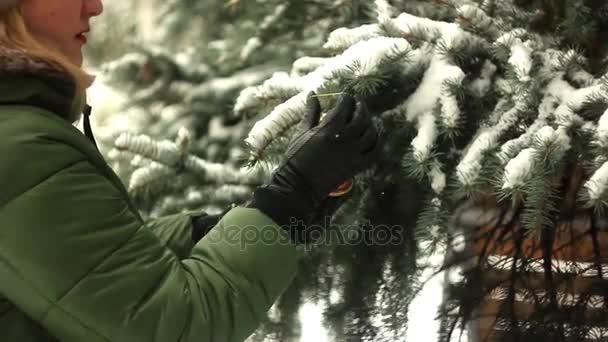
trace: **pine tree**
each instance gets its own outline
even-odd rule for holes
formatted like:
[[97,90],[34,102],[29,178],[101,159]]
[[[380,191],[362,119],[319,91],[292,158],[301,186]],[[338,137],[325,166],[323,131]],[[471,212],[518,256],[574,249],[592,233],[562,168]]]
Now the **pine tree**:
[[[266,1],[259,3],[215,0],[202,2],[182,1],[156,2],[158,28],[144,42],[140,31],[125,40],[131,50],[120,58],[104,65],[102,81],[128,95],[128,100],[121,113],[114,116],[116,124],[109,124],[98,131],[102,148],[119,176],[127,183],[144,215],[158,216],[183,210],[204,208],[211,212],[221,212],[227,205],[243,203],[250,195],[252,187],[260,185],[264,179],[262,170],[241,170],[247,158],[243,141],[254,122],[249,117],[232,115],[230,110],[241,89],[260,83],[277,72],[288,70],[291,62],[298,56],[317,51],[324,35],[342,24],[364,21],[366,6],[324,2],[312,3],[281,1]],[[203,165],[206,174],[211,166],[215,173],[243,174],[229,181],[216,177],[211,179],[196,173]],[[197,159],[199,169],[183,168],[187,159]],[[308,25],[311,20],[318,24],[313,28]],[[158,159],[157,153],[171,156]]]
[[[573,196],[575,204],[603,216],[608,202],[607,130],[608,114],[603,37],[608,17],[608,6],[597,0],[520,0],[361,1],[168,1],[164,3],[156,44],[136,45],[136,51],[109,65],[110,81],[127,87],[131,100],[128,110],[135,132],[108,134],[114,166],[129,184],[139,206],[153,216],[190,208],[215,207],[246,200],[252,188],[263,181],[278,163],[302,114],[308,91],[316,91],[325,110],[330,109],[339,95],[348,92],[368,106],[383,137],[383,158],[369,170],[355,178],[355,186],[319,244],[311,246],[294,283],[282,296],[252,340],[295,340],[299,334],[298,308],[311,300],[325,305],[324,319],[335,341],[401,341],[406,334],[408,307],[429,274],[444,268],[461,267],[462,242],[467,234],[450,220],[465,202],[481,202],[489,197],[521,214],[521,235],[514,236],[514,246],[521,246],[525,236],[549,236],[553,232],[564,197],[560,182],[570,174],[572,164],[580,165],[588,176]],[[458,277],[449,274],[440,340],[448,340],[460,323],[467,323],[483,296],[470,290],[479,284],[481,268],[475,268]],[[543,250],[546,265],[551,265],[551,246]],[[444,267],[433,266],[433,260],[446,254]],[[196,20],[204,12],[206,21]]]
[[[330,108],[337,94],[348,93],[355,95],[375,113],[375,123],[385,133],[384,158],[372,171],[356,178],[357,189],[336,219],[338,230],[354,223],[360,225],[359,231],[365,232],[363,221],[370,220],[372,228],[387,223],[404,228],[399,245],[360,244],[355,247],[323,246],[325,258],[346,268],[348,276],[342,283],[343,302],[328,307],[329,318],[339,317],[338,321],[330,321],[344,340],[377,340],[381,338],[374,324],[374,310],[389,309],[389,318],[403,313],[417,286],[411,277],[425,267],[421,261],[438,250],[449,252],[464,233],[450,224],[450,217],[464,201],[480,201],[491,195],[507,207],[519,208],[523,236],[513,239],[514,246],[523,246],[525,236],[537,236],[550,244],[542,249],[545,265],[550,265],[553,252],[550,239],[558,234],[556,227],[562,198],[560,183],[572,165],[582,165],[589,177],[577,196],[576,205],[601,215],[606,210],[606,165],[602,128],[607,107],[604,48],[600,43],[608,14],[606,5],[597,1],[444,1],[401,4],[375,0],[377,19],[371,23],[332,31],[323,47],[327,53],[320,56],[305,56],[295,61],[290,74],[276,75],[260,86],[243,90],[235,106],[236,113],[255,111],[268,99],[283,99],[257,122],[246,139],[253,164],[272,161],[285,148],[285,138],[303,115],[306,94],[314,90],[324,101],[324,108]],[[484,296],[473,298],[468,292],[480,275],[471,272],[451,289],[443,314],[446,319],[442,339],[450,339],[456,324],[470,319],[474,308]],[[395,262],[403,266],[387,274],[401,281],[400,288],[390,287],[391,303],[399,303],[398,310],[374,302],[387,286],[386,273],[379,271]],[[556,322],[563,326],[565,309],[558,309],[554,302],[537,302],[538,312],[563,317],[540,325],[545,332]],[[391,327],[395,333],[407,323],[402,319]],[[546,277],[551,278],[552,268],[544,267]],[[510,283],[523,279],[514,273]],[[585,295],[578,304],[585,306]]]

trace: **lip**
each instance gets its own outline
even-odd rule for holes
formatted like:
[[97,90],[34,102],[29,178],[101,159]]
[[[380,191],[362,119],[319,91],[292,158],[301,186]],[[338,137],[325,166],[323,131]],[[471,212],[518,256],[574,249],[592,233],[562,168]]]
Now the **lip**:
[[85,34],[89,32],[91,28],[87,27],[82,31],[80,32],[75,36],[78,41],[83,45],[87,43],[87,38]]
[[86,32],[83,32],[76,35],[76,39],[83,45],[85,45],[87,42],[87,37],[83,34]]

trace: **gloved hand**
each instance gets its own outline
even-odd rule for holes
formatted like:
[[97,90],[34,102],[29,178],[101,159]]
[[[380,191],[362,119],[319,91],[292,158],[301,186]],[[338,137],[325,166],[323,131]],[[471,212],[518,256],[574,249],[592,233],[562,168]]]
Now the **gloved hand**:
[[192,217],[192,241],[197,242],[203,238],[221,219],[225,214],[233,208],[231,205],[222,212],[218,214],[212,215],[205,213]]
[[366,168],[372,166],[379,154],[380,145],[377,131],[374,126],[366,106],[349,95],[342,96],[336,105],[319,124],[322,106],[312,92],[308,97],[306,113],[286,151],[284,161],[273,173],[269,182],[255,190],[252,202],[247,206],[257,208],[269,216],[278,224],[288,229],[293,240],[300,244],[296,227],[300,227],[312,221],[329,193],[336,189],[339,185]]

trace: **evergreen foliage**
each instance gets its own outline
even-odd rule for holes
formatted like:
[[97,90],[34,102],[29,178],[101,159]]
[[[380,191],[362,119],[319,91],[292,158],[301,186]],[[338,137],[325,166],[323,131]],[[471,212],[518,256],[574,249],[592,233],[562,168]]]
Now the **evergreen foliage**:
[[[268,318],[251,340],[295,340],[301,331],[297,314],[302,304],[311,299],[324,305],[324,318],[335,341],[402,341],[407,331],[407,308],[424,281],[423,271],[441,271],[429,264],[432,256],[448,254],[444,269],[466,265],[465,254],[453,246],[468,233],[453,224],[452,215],[466,203],[480,203],[491,197],[504,212],[489,235],[502,234],[513,241],[515,252],[511,274],[489,285],[481,265],[490,261],[482,248],[479,266],[463,269],[462,281],[447,282],[448,297],[442,308],[441,340],[448,340],[470,320],[483,297],[505,287],[505,304],[495,322],[517,336],[536,333],[564,340],[566,335],[582,337],[583,321],[569,321],[573,328],[566,334],[562,323],[573,316],[557,306],[551,243],[568,192],[564,188],[576,164],[588,175],[574,192],[572,206],[592,209],[600,218],[608,207],[608,99],[603,38],[608,20],[608,5],[599,0],[571,0],[311,1],[167,1],[163,8],[160,43],[190,30],[185,41],[160,47],[143,46],[108,67],[117,83],[130,88],[140,134],[170,139],[164,142],[148,141],[146,136],[111,135],[114,165],[131,184],[140,205],[155,216],[182,209],[244,202],[248,192],[279,163],[293,130],[302,117],[307,93],[315,91],[327,111],[340,93],[351,93],[368,106],[382,135],[383,154],[376,166],[355,178],[355,187],[335,217],[325,239],[310,249],[296,280],[276,304]],[[548,298],[538,299],[527,331],[520,326],[511,308],[527,265],[523,243],[528,236],[537,236],[542,246]],[[584,307],[592,295],[583,294],[575,307]],[[209,176],[208,167],[217,167],[218,177]],[[235,194],[221,198],[213,189]],[[210,13],[202,23],[195,18],[202,13]],[[188,140],[182,126],[195,132]],[[182,43],[192,48],[178,52]],[[252,168],[249,173],[239,168],[246,165]]]
[[[236,104],[262,102],[267,97],[283,97],[284,101],[258,122],[247,138],[253,162],[264,160],[267,148],[280,152],[276,138],[286,134],[302,114],[303,95],[314,89],[325,101],[325,108],[330,108],[332,97],[323,95],[345,92],[353,94],[373,109],[377,125],[391,138],[385,143],[386,160],[380,161],[373,171],[358,179],[360,187],[350,200],[356,204],[349,208],[357,214],[343,213],[349,218],[372,219],[372,226],[397,215],[385,211],[381,217],[375,217],[374,211],[388,208],[375,189],[391,186],[397,194],[415,194],[416,214],[395,222],[412,232],[414,250],[407,254],[417,263],[438,248],[442,248],[458,234],[448,223],[450,215],[466,200],[478,200],[491,194],[507,207],[522,208],[519,217],[526,236],[544,234],[557,226],[561,201],[559,180],[566,175],[566,167],[592,155],[587,152],[599,144],[600,119],[605,111],[606,92],[596,45],[586,44],[597,40],[597,33],[603,29],[602,5],[596,2],[567,2],[445,1],[438,4],[441,21],[400,11],[386,1],[377,1],[377,23],[333,31],[324,46],[330,47],[333,54],[307,73],[293,73],[291,78],[271,79],[261,86],[242,92]],[[606,191],[601,165],[582,160],[592,176],[580,192],[578,207],[589,206],[603,213],[603,198]],[[359,339],[377,339],[369,313],[358,312],[354,315],[369,328]],[[399,250],[407,246],[383,246],[382,254],[372,246],[358,246],[356,254],[376,253],[382,255],[395,248]],[[460,307],[474,307],[475,302],[457,291],[457,285],[454,294]],[[395,186],[394,178],[421,186],[415,193]],[[585,24],[577,29],[585,39],[573,39],[572,19],[579,23],[585,18]],[[361,293],[370,293],[383,280],[379,277]],[[364,272],[374,275],[374,269],[351,265]],[[414,282],[402,293],[411,294],[416,287]],[[289,84],[290,93],[282,92],[281,84]],[[464,280],[469,286],[475,281],[472,275]],[[394,168],[395,158],[402,160],[400,168]],[[550,260],[552,252],[549,247],[544,253]],[[406,206],[395,198],[393,205]],[[399,128],[390,125],[399,120]],[[345,283],[346,288],[359,285]],[[564,15],[575,11],[577,16]]]

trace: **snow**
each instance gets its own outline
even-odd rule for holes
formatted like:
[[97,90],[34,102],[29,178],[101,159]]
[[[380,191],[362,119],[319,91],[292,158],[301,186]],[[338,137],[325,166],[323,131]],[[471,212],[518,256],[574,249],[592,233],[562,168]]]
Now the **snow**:
[[429,175],[431,179],[431,186],[435,193],[438,194],[442,193],[446,186],[446,177],[445,173],[442,172],[440,166],[436,161],[432,166]]
[[387,0],[375,0],[375,4],[377,16],[378,18],[378,22],[382,22],[390,19],[393,15],[394,10],[393,7],[389,4]]
[[592,84],[594,80],[594,79],[593,75],[586,71],[582,70],[579,70],[575,72],[571,76],[573,81],[583,86],[588,86]]
[[526,30],[522,28],[517,28],[502,35],[498,38],[496,40],[494,44],[497,45],[504,45],[509,47],[511,46],[513,41],[517,39],[519,39],[527,34]]
[[[431,63],[425,73],[421,83],[416,90],[406,101],[405,105],[408,121],[413,121],[420,115],[425,113],[432,112],[440,97],[445,95],[443,87],[444,82],[451,79],[461,82],[465,76],[463,71],[458,67],[447,62],[442,56],[434,55],[431,60]],[[452,112],[446,114],[454,114],[458,115],[459,113]]]
[[281,132],[285,131],[299,121],[304,115],[306,110],[307,92],[303,92],[291,98],[285,102],[275,107],[270,114],[254,124],[254,125],[245,141],[248,146],[254,151],[261,151]]
[[607,146],[608,144],[608,108],[602,115],[599,120],[597,130],[597,138],[601,146]]
[[539,117],[547,118],[553,115],[556,108],[568,99],[570,94],[576,89],[563,79],[563,73],[557,73],[557,76],[553,78],[544,90],[544,97],[538,109],[539,113]]
[[436,38],[441,39],[446,47],[450,48],[456,45],[463,40],[468,39],[472,41],[477,41],[481,39],[465,31],[456,23],[451,23],[418,17],[407,13],[402,13],[395,19],[393,19],[393,24],[401,30],[405,36],[412,33],[415,29],[425,29],[431,37],[428,36],[429,40]]
[[[445,127],[450,128],[455,128],[460,117],[461,113],[458,104],[456,96],[450,92],[446,85],[446,81],[450,81],[451,83],[461,85],[465,77],[464,72],[458,67],[454,65],[446,64],[439,70],[434,70],[434,72],[439,73],[439,72],[444,73],[445,79],[439,86],[441,90],[439,99],[441,103],[441,116]],[[430,66],[433,67],[433,62]],[[435,78],[434,76],[430,78]]]
[[585,184],[584,186],[587,190],[588,195],[591,200],[596,201],[600,199],[602,195],[605,191],[608,184],[608,162],[605,162],[592,176]]
[[444,96],[440,97],[441,109],[441,116],[443,123],[446,128],[452,129],[457,126],[458,119],[461,113],[458,104],[456,96],[452,94],[444,94]]
[[555,131],[552,127],[547,125],[543,127],[538,131],[536,135],[539,140],[545,143],[550,143],[554,142],[557,138]]
[[[445,38],[449,46],[459,39],[465,36],[472,37],[471,35],[460,28],[457,24],[438,21],[425,18],[421,18],[407,13],[401,13],[397,18],[391,19],[392,13],[392,8],[386,0],[376,0],[376,10],[379,22],[392,21],[393,25],[403,31],[403,36],[407,36],[418,24],[422,27],[428,28]],[[352,28],[341,27],[331,32],[323,48],[331,50],[335,50],[342,51],[357,43],[381,36],[384,33],[378,24],[367,24]]]
[[530,73],[532,66],[532,57],[531,57],[533,50],[530,45],[530,41],[522,42],[519,38],[515,39],[511,48],[511,56],[508,61],[508,62],[514,69],[520,82],[528,82],[530,79]]
[[408,326],[406,342],[437,341],[439,336],[439,323],[436,318],[439,309],[443,301],[444,271],[434,276],[433,275],[443,262],[445,257],[445,249],[439,248],[428,258],[429,267],[424,271],[420,277],[420,281],[425,282],[421,290],[412,301],[409,307],[408,314]]
[[333,287],[330,291],[329,302],[330,305],[334,305],[338,303],[339,303],[340,300],[342,295],[341,294],[339,291],[334,288]]
[[[518,117],[525,108],[525,102],[518,95],[513,98],[515,105],[505,112],[498,116],[499,111],[495,110],[495,114],[498,120],[496,124],[490,127],[481,127],[477,136],[469,146],[464,156],[456,168],[456,173],[459,180],[463,185],[471,185],[477,178],[481,169],[481,163],[486,152],[495,147],[501,134],[506,130],[513,126],[516,122]],[[501,105],[500,101],[496,108]]]
[[415,70],[419,68],[424,67],[424,69],[427,69],[431,62],[432,57],[434,54],[433,49],[434,49],[433,45],[429,44],[424,44],[419,48],[411,51],[407,59],[407,64],[402,65],[404,74],[406,74]]
[[334,73],[345,73],[349,71],[349,67],[352,67],[355,62],[359,62],[363,67],[361,73],[361,77],[376,71],[382,59],[395,54],[410,50],[410,44],[402,38],[377,37],[372,39],[355,44],[349,48],[343,53],[329,60],[328,63],[322,66],[314,72],[306,76],[304,80],[307,84],[308,88],[317,87],[324,81],[331,78]]
[[441,206],[442,202],[440,198],[436,197],[434,197],[431,201],[432,204],[437,207]]
[[550,48],[545,48],[540,54],[541,62],[541,66],[539,70],[539,75],[547,75],[547,77],[552,78],[556,74],[565,74],[566,70],[563,70],[561,62],[560,62],[564,55],[563,51]]
[[192,134],[187,128],[183,127],[178,130],[178,131],[176,139],[175,144],[179,149],[182,153],[187,153],[191,144],[192,140],[193,139]]
[[320,322],[322,321],[322,307],[311,302],[306,301],[299,309],[298,313],[301,324],[301,331],[300,342],[307,342],[312,341],[319,342],[329,342],[327,331]]
[[253,184],[259,181],[261,174],[261,169],[235,168],[225,164],[210,162],[191,154],[184,157],[184,166],[185,170],[208,182],[213,182],[217,184],[233,184],[237,185],[242,184]]
[[597,124],[591,121],[586,121],[581,127],[581,131],[588,133],[596,133],[597,129]]
[[381,30],[377,24],[367,24],[354,28],[346,28],[342,27],[337,29],[330,33],[327,41],[323,47],[325,49],[342,51],[355,44],[362,41],[381,36]]
[[419,117],[418,122],[418,135],[412,140],[413,152],[415,159],[419,162],[424,162],[430,157],[430,153],[437,136],[437,128],[435,123],[435,119],[432,113],[427,112]]
[[495,114],[498,119],[497,123],[490,127],[484,127],[480,129],[477,136],[469,146],[464,156],[456,169],[456,173],[459,180],[463,185],[471,185],[477,178],[481,169],[481,163],[486,152],[495,147],[501,134],[515,124],[519,115],[525,108],[525,102],[519,96],[515,96],[513,100],[515,104],[512,108],[501,114],[495,109]]
[[528,148],[523,150],[514,158],[509,161],[505,168],[505,172],[503,180],[503,189],[511,189],[524,184],[534,165],[534,154],[535,150],[532,148]]
[[[566,127],[560,126],[556,131],[550,126],[545,126],[539,130],[536,135],[536,139],[540,141],[546,146],[552,145],[552,148],[556,150],[560,153],[560,159],[562,153],[566,151],[572,146],[570,144],[571,138],[568,136]],[[540,146],[536,148],[544,148],[544,146]]]
[[188,86],[187,89],[186,102],[198,100],[203,100],[220,96],[227,93],[260,83],[268,78],[271,70],[264,68],[250,68],[226,77],[217,77],[194,87]]
[[281,96],[292,96],[302,91],[303,87],[299,82],[299,78],[292,78],[288,73],[284,72],[275,72],[272,77],[265,81],[260,89],[263,90],[259,95],[261,98],[274,97],[278,94]]
[[465,155],[456,168],[456,172],[459,182],[464,185],[470,185],[476,180],[481,169],[481,162],[483,159],[485,152],[495,146],[498,132],[492,129],[487,128],[482,130],[469,147]]
[[265,30],[267,29],[276,22],[281,19],[280,17],[284,16],[288,8],[288,4],[287,3],[283,3],[276,6],[274,12],[266,17],[264,19],[260,26],[261,30]]
[[468,4],[464,4],[466,5],[459,6],[457,9],[458,14],[466,18],[473,18],[479,15],[484,12],[477,7],[476,5]]
[[129,184],[129,191],[134,191],[134,189],[142,188],[146,185],[155,180],[162,179],[169,179],[175,176],[175,172],[171,168],[159,163],[153,162],[146,166],[138,169],[133,172],[130,179]]
[[[311,90],[316,90],[335,75],[347,72],[356,60],[362,64],[357,77],[375,73],[379,63],[393,45],[406,50],[410,47],[405,39],[380,37],[379,25],[364,25],[353,29],[339,29],[333,32],[325,47],[346,52],[333,58],[302,58],[293,64],[292,74],[277,73],[260,87],[248,88],[242,92],[235,107],[236,113],[256,107],[265,99],[279,95],[288,99],[252,128],[247,141],[254,150],[261,150],[279,134],[300,120],[305,110],[305,95]],[[462,82],[465,76],[463,71],[429,49],[430,44],[423,44],[422,48],[413,52],[405,69],[429,63],[419,88],[406,101],[404,113],[408,120],[417,124],[418,134],[412,143],[418,161],[428,161],[438,134],[434,113],[437,103],[441,104],[440,118],[446,127],[453,127],[461,115],[456,97],[448,94],[444,86],[446,81]],[[531,170],[534,150],[529,147],[534,136],[547,143],[559,141],[565,147],[569,146],[568,128],[578,117],[575,113],[586,97],[598,88],[575,89],[560,76],[553,79],[546,88],[543,100],[538,109],[539,116],[523,136],[505,143],[502,150],[515,150],[514,159],[505,159],[506,167],[503,187],[511,188],[522,183]],[[458,178],[465,184],[478,176],[486,152],[497,145],[499,136],[515,122],[521,107],[515,107],[508,111],[496,110],[496,126],[482,128],[468,149],[457,169]],[[436,339],[438,328],[435,315],[442,298],[442,276],[438,275],[427,284],[411,305],[408,341],[432,341]],[[518,81],[530,81],[533,49],[529,41],[521,40],[526,31],[514,30],[502,36],[496,43],[508,46],[511,52],[508,62],[515,69]],[[436,34],[452,46],[468,35],[457,25],[403,14],[393,21],[407,34],[415,28],[428,27],[431,35]],[[321,320],[320,308],[313,303],[307,302],[301,307],[302,341],[328,341],[326,332],[322,326],[311,322]],[[479,77],[470,84],[470,89],[480,97],[488,93],[498,67],[486,59]],[[598,199],[608,185],[608,162],[600,168],[586,185],[591,197]],[[429,175],[432,189],[439,195],[446,187],[446,177],[437,161],[433,161]],[[608,109],[598,121],[597,138],[608,144]],[[388,1],[376,0],[379,19],[386,20],[391,15]],[[460,15],[478,18],[482,12],[472,4],[458,7]],[[196,165],[219,178],[224,170],[203,161]],[[573,73],[574,82],[589,83],[592,78],[584,70]],[[256,36],[248,41],[242,53],[255,50],[261,44]],[[555,114],[559,127],[555,129],[547,124]],[[443,262],[443,252],[439,252],[434,262]],[[503,102],[503,103],[518,104],[517,98]]]
[[554,116],[555,109],[568,99],[570,95],[575,89],[567,82],[563,78],[563,73],[559,72],[551,81],[544,90],[544,96],[538,108],[538,116],[534,122],[526,131],[526,132],[518,137],[507,142],[502,146],[498,156],[505,164],[524,148],[530,146],[532,139],[542,127],[546,126],[548,119]]
[[215,116],[210,119],[208,132],[209,132],[207,136],[212,139],[218,139],[216,140],[226,139],[231,136],[235,134],[234,127],[224,125],[224,118],[221,116]]
[[571,49],[567,51],[562,51],[554,49],[547,49],[542,53],[543,61],[543,69],[546,69],[545,72],[550,71],[557,71],[568,74],[566,75],[579,87],[587,87],[593,85],[596,80],[593,75],[583,69],[583,66],[588,63],[585,57],[575,50]]
[[257,97],[258,91],[257,87],[249,87],[242,90],[236,100],[233,110],[236,114],[241,114],[248,110],[255,108],[259,103],[259,101]]
[[127,150],[168,166],[173,166],[182,158],[182,154],[178,146],[174,143],[167,140],[157,141],[146,135],[134,135],[130,133],[122,133],[116,140],[114,144],[117,149]]
[[[377,37],[380,33],[377,25],[364,25],[353,29],[341,28],[331,33],[325,48],[350,47],[341,55],[328,59],[326,63],[307,75],[290,79],[289,83],[301,85],[301,92],[294,101],[289,100],[276,108],[267,116],[256,123],[245,142],[255,151],[261,151],[279,134],[297,122],[302,113],[301,102],[302,94],[319,88],[328,80],[340,75],[345,75],[351,72],[349,68],[356,63],[360,65],[355,76],[360,77],[372,74],[376,71],[381,60],[396,48],[400,51],[410,50],[410,45],[405,39],[399,38]],[[456,99],[447,95],[443,86],[445,81],[450,80],[461,83],[465,76],[460,68],[450,63],[443,57],[433,51],[430,66],[426,71],[422,82],[416,91],[405,103],[406,118],[411,122],[419,121],[419,126],[424,129],[412,143],[420,161],[426,159],[436,138],[436,129],[432,128],[429,118],[418,120],[418,116],[432,112],[440,98],[444,98],[442,116],[447,127],[453,127],[460,115]],[[424,27],[443,40],[448,47],[466,38],[479,39],[461,29],[458,24],[436,21],[403,13],[392,22],[407,35],[415,28]],[[257,102],[250,97],[275,97],[263,87],[256,92],[249,90],[242,93],[235,107],[236,111]],[[423,54],[417,53],[417,62],[424,62]],[[492,68],[488,65],[486,72],[490,73]],[[383,5],[381,0],[377,5],[381,9]]]
[[492,78],[497,71],[497,67],[490,60],[486,60],[483,65],[481,70],[480,77],[476,79],[470,83],[469,88],[477,97],[484,97],[491,88],[492,82]]
[[247,42],[241,51],[240,58],[243,61],[248,59],[252,54],[254,52],[258,49],[263,46],[261,39],[257,37],[253,37],[247,40]]
[[[97,76],[94,82],[87,90],[87,101],[93,109],[91,117],[91,123],[95,130],[95,134],[100,136],[102,139],[116,131],[126,131],[132,124],[127,116],[114,114],[119,112],[128,101],[127,95],[117,91],[108,85],[103,77]],[[84,129],[78,128],[82,131]]]
[[469,4],[465,4],[457,8],[457,11],[460,17],[466,18],[467,21],[471,21],[477,28],[484,30],[493,31],[495,30],[491,30],[494,25],[494,20],[490,17],[482,10],[476,5]]
[[459,253],[464,251],[466,247],[466,239],[463,233],[456,235],[455,235],[451,245],[451,247],[454,251]]
[[156,141],[145,135],[134,135],[130,133],[122,133],[115,141],[116,149],[128,151],[135,154],[137,158],[145,158],[152,161],[150,165],[139,169],[134,172],[131,179],[131,187],[141,186],[155,179],[176,173],[172,169],[179,161],[183,161],[185,170],[203,179],[221,184],[231,183],[236,184],[251,184],[259,180],[261,176],[261,170],[244,168],[238,169],[219,163],[209,162],[187,152],[187,146],[189,142],[189,132],[180,128],[177,143],[168,140]]
[[[261,151],[277,136],[298,122],[303,115],[305,110],[306,97],[310,91],[316,91],[326,82],[333,79],[337,75],[350,73],[351,68],[356,62],[360,64],[358,76],[362,77],[375,72],[383,59],[395,53],[399,53],[410,49],[410,45],[405,39],[399,38],[379,37],[360,42],[352,46],[339,56],[327,59],[327,63],[305,76],[292,78],[287,77],[283,79],[294,91],[297,86],[301,92],[279,105],[268,115],[256,123],[247,137],[246,142],[254,151]],[[243,97],[246,95],[252,97],[278,97],[272,95],[284,91],[284,85],[269,82],[255,91],[247,90],[240,95],[234,110],[242,108],[244,104],[251,104],[258,100]]]
[[501,150],[497,153],[497,157],[499,158],[503,165],[505,164],[525,147],[529,145],[531,140],[531,136],[528,131],[517,138],[508,141],[501,146]]
[[568,136],[568,131],[567,127],[559,126],[555,132],[556,138],[555,138],[557,142],[561,145],[561,147],[564,151],[569,150],[571,146],[570,145],[571,139],[569,135]]
[[310,57],[306,56],[298,59],[293,63],[292,68],[292,75],[297,76],[301,76],[313,71],[317,68],[328,62],[329,58],[321,57]]
[[261,105],[262,101],[267,98],[281,98],[294,96],[303,90],[301,79],[296,77],[292,78],[287,72],[275,72],[269,79],[265,80],[261,86],[246,88],[242,90],[237,99],[234,106],[234,112],[240,115],[249,110],[256,108]]
[[592,86],[578,89],[568,94],[568,100],[561,104],[555,111],[556,122],[561,126],[568,128],[572,126],[576,122],[583,122],[582,118],[574,112],[581,109],[584,103],[590,95],[601,91],[601,86],[599,85]]

